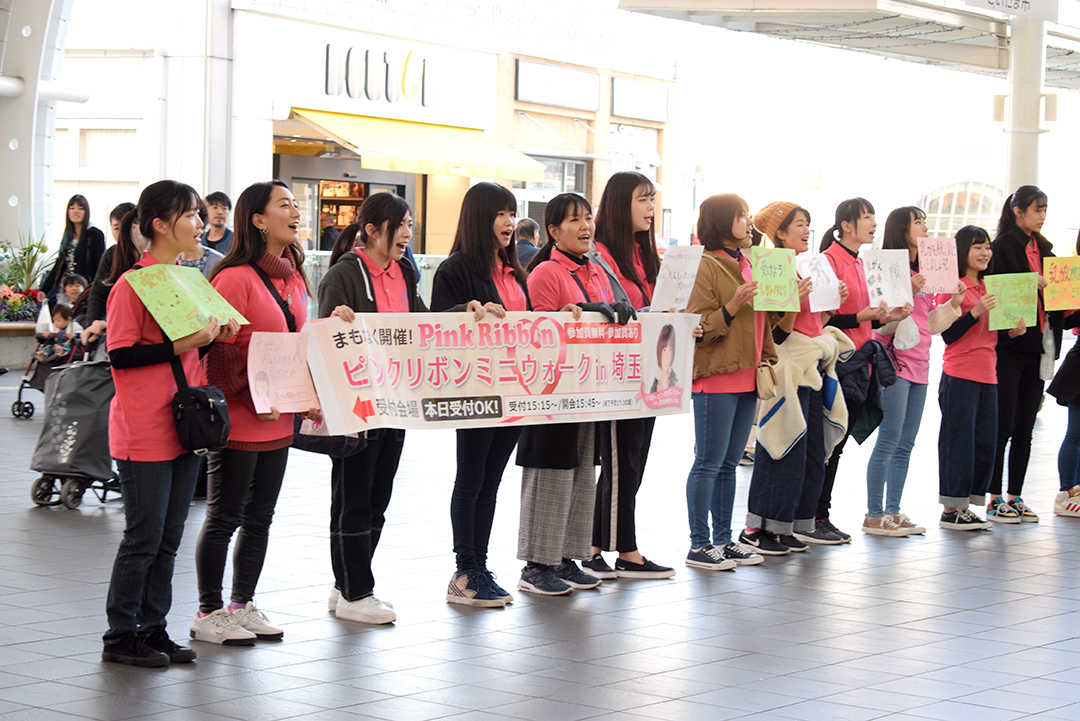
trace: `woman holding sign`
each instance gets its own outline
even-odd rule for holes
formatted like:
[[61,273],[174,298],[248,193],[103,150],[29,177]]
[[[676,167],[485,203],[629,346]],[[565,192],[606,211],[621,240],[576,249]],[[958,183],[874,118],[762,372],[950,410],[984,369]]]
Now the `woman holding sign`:
[[[574,560],[588,559],[595,491],[595,422],[529,425],[522,430],[516,461],[522,468],[518,558],[526,563],[518,583],[519,590],[542,595],[567,595],[573,590],[599,587],[601,580],[580,569]],[[611,321],[624,325],[637,314],[629,304],[616,302],[607,275],[588,255],[594,230],[591,208],[585,197],[572,193],[561,194],[549,201],[544,212],[549,241],[535,255],[529,266],[528,289],[534,310],[545,312],[573,312],[575,321],[583,310],[601,312]]]
[[777,357],[765,312],[752,309],[758,283],[751,280],[752,269],[742,250],[751,246],[751,222],[746,202],[735,194],[709,196],[700,206],[697,232],[705,249],[686,311],[700,314],[704,335],[695,350],[692,391],[695,431],[695,457],[686,487],[691,546],[685,562],[688,566],[718,571],[762,562],[762,556],[731,540],[731,524],[736,482],[735,474],[753,423],[756,404],[756,372],[762,362],[775,363]]
[[918,341],[913,345],[896,340],[897,323],[887,324],[874,332],[873,338],[889,348],[896,367],[897,377],[895,383],[881,390],[882,418],[867,469],[868,509],[862,528],[863,532],[872,535],[896,537],[925,533],[925,528],[914,523],[900,511],[900,503],[909,465],[910,456],[921,422],[929,379],[931,336],[928,324],[929,311],[934,307],[934,296],[921,293],[926,278],[919,273],[918,240],[927,237],[926,215],[920,208],[910,206],[896,209],[889,214],[885,226],[884,249],[906,250],[911,264],[913,311],[910,317],[917,329]]
[[[602,579],[622,578],[668,578],[675,575],[674,570],[648,560],[639,552],[636,535],[636,494],[641,484],[651,442],[655,417],[597,422],[596,441],[601,464],[594,509],[591,557],[582,564],[588,572]],[[611,176],[604,190],[596,220],[595,248],[612,279],[619,285],[635,309],[649,307],[660,263],[655,241],[655,187],[647,177],[637,172],[618,172]],[[602,550],[619,552],[613,570],[601,554]]]
[[[1049,349],[1055,359],[1060,348],[1062,329],[1062,313],[1045,311],[1042,289],[1047,285],[1043,275],[1043,258],[1054,257],[1049,241],[1039,233],[1045,221],[1048,203],[1047,195],[1035,186],[1024,185],[1006,199],[993,243],[993,258],[986,275],[1030,272],[1038,274],[1037,313],[1037,328],[1016,338],[1008,335],[1011,331],[999,331],[997,352],[998,406],[997,442],[994,469],[989,491],[988,518],[1006,523],[1038,522],[1039,518],[1023,501],[1021,495],[1031,451],[1031,437],[1044,390],[1044,379],[1039,370],[1047,346],[1045,335],[1051,333],[1053,346]],[[1002,495],[1008,445],[1008,499]]]
[[[110,453],[116,460],[124,500],[125,530],[113,567],[106,607],[109,629],[104,638],[103,661],[139,666],[162,666],[193,661],[196,653],[171,641],[166,631],[166,617],[171,607],[173,567],[195,485],[200,458],[180,445],[171,406],[177,388],[171,361],[178,357],[184,377],[190,386],[206,385],[206,378],[199,364],[199,353],[216,340],[228,340],[239,328],[235,320],[221,327],[214,317],[203,330],[169,341],[125,275],[118,277],[107,300],[108,346],[116,391],[110,406],[109,431]],[[149,249],[138,262],[141,267],[163,264],[175,265],[179,254],[197,249],[203,225],[198,215],[198,196],[190,186],[166,179],[149,185],[141,194],[136,212],[126,215],[121,226],[121,248],[134,247],[131,237],[136,215],[142,237],[151,239]]]
[[[199,608],[189,631],[195,640],[226,645],[252,645],[256,639],[281,640],[284,631],[272,626],[253,600],[266,555],[269,530],[283,480],[293,435],[293,416],[252,397],[248,376],[248,354],[254,332],[286,333],[299,331],[305,323],[308,293],[299,236],[299,211],[292,195],[282,181],[256,183],[243,191],[236,204],[233,242],[228,255],[212,269],[211,284],[248,322],[233,339],[213,346],[204,361],[208,378],[226,394],[232,427],[225,450],[211,454],[208,460],[207,508],[204,524],[195,549],[199,592]],[[226,608],[223,601],[223,579],[230,543],[235,532],[230,602]],[[302,413],[303,417],[319,417],[317,409]]]
[[[474,304],[483,304],[483,309],[502,319],[507,311],[517,312],[529,310],[526,275],[517,258],[517,244],[513,241],[517,201],[511,191],[497,184],[486,182],[473,186],[464,197],[451,255],[437,268],[432,291],[432,310],[452,312],[475,310]],[[487,566],[488,545],[495,512],[497,492],[506,466],[521,433],[521,426],[511,425],[492,428],[468,428],[456,430],[457,468],[450,505],[457,569],[449,582],[446,599],[450,603],[483,607],[497,607],[512,602],[512,596],[497,584]]]

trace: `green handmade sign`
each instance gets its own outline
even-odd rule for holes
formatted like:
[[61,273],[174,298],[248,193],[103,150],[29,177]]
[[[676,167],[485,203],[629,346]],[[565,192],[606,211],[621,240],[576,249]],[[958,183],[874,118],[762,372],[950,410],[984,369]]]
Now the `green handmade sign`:
[[752,280],[759,284],[753,303],[754,311],[786,311],[799,312],[800,306],[795,261],[795,251],[790,249],[753,247],[749,249],[752,268]]
[[989,311],[989,330],[1009,330],[1016,327],[1020,318],[1024,318],[1025,324],[1028,329],[1036,328],[1038,321],[1037,296],[1038,288],[1038,273],[1016,273],[986,276],[984,279],[988,293],[997,296],[997,305]]
[[215,317],[223,325],[234,317],[242,325],[249,322],[219,294],[198,269],[161,263],[130,272],[124,276],[156,321],[170,338],[174,340],[190,335],[206,327],[211,317]]

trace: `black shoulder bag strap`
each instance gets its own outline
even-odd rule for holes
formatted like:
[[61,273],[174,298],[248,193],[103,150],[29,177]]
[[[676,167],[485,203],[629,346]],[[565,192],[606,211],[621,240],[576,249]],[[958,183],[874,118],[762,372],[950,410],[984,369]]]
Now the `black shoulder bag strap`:
[[294,316],[291,311],[287,302],[283,300],[266,273],[254,263],[249,264],[259,276],[277,303],[285,318],[289,332],[296,332],[296,321]]

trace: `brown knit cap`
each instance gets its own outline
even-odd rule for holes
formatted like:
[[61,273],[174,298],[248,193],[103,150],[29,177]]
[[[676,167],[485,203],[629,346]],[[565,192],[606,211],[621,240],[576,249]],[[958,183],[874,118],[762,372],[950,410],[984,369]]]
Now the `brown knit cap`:
[[794,210],[800,206],[794,203],[785,201],[776,201],[765,206],[753,217],[753,225],[756,230],[775,242],[775,235],[784,219]]

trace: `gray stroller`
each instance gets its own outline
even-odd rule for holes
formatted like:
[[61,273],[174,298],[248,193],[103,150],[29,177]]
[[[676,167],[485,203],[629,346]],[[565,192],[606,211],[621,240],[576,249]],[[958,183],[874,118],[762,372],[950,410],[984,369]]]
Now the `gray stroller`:
[[34,503],[43,506],[62,504],[68,508],[78,507],[86,490],[91,489],[101,502],[105,502],[109,494],[120,495],[120,486],[112,467],[108,438],[109,408],[115,389],[108,360],[68,364],[55,368],[46,381],[44,390],[46,410],[43,428],[32,458],[31,469],[43,475],[32,483],[31,497]]

